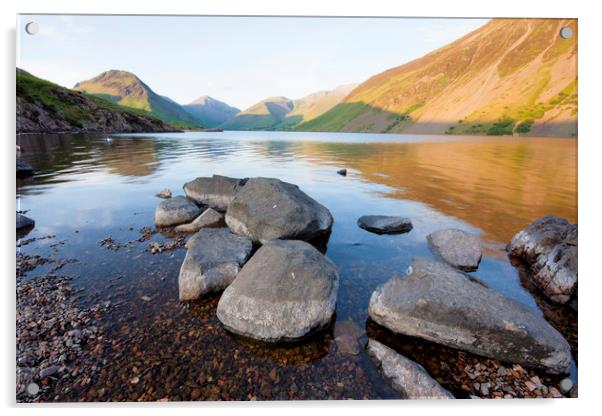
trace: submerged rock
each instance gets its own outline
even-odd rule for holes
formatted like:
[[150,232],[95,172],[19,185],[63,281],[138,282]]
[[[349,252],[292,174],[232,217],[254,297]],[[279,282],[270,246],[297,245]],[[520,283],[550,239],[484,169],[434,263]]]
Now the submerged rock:
[[375,363],[383,377],[390,381],[393,388],[401,394],[405,399],[454,399],[453,395],[438,384],[426,371],[421,365],[407,358],[388,347],[373,339],[369,339],[367,347],[367,352]]
[[17,177],[30,176],[34,174],[34,171],[30,164],[21,159],[17,158],[16,161],[16,175]]
[[344,355],[358,355],[360,351],[360,347],[359,338],[363,332],[361,328],[353,321],[348,319],[348,320],[336,322],[334,332],[334,340],[340,353]]
[[168,227],[190,222],[197,217],[201,213],[201,209],[191,200],[183,196],[177,196],[161,202],[157,207],[155,211],[155,224],[159,227]]
[[556,302],[563,304],[568,302],[576,294],[578,275],[578,224],[569,224],[566,220],[551,216],[538,219],[513,237],[507,249],[511,255],[520,258],[528,263],[531,269],[531,279],[535,285],[543,291],[547,297]]
[[347,169],[344,168],[339,170],[338,169],[337,174],[338,174],[342,176],[346,176],[347,174]]
[[224,215],[215,210],[211,208],[209,208],[200,215],[190,223],[178,225],[175,229],[176,232],[180,232],[193,233],[198,231],[203,228],[212,228],[221,227],[225,226]]
[[376,322],[394,332],[421,338],[451,347],[507,362],[515,363],[543,369],[553,373],[566,373],[571,361],[570,346],[560,333],[541,317],[534,314],[524,305],[498,293],[466,275],[442,263],[415,257],[406,278],[394,277],[376,289],[370,299],[369,316]]
[[186,183],[183,188],[186,195],[198,204],[206,205],[224,213],[233,199],[239,188],[244,186],[246,179],[240,179],[217,175],[210,177],[199,177],[190,182]]
[[170,189],[168,188],[164,188],[156,194],[157,197],[167,199],[171,198],[172,194]]
[[17,214],[16,219],[16,230],[23,230],[27,228],[33,227],[35,225],[35,221],[21,214]]
[[244,187],[240,189],[231,203],[226,213],[226,222],[232,231],[247,236],[256,242],[264,243],[274,239],[295,239],[308,241],[326,233],[330,232],[333,222],[332,216],[328,209],[300,190],[298,186],[272,178],[254,178],[248,180]]
[[479,266],[482,256],[480,244],[477,238],[459,229],[447,229],[437,231],[427,236],[430,247],[434,253],[451,266],[463,271],[475,271]]
[[396,234],[409,232],[413,227],[411,220],[407,218],[395,216],[373,215],[367,215],[359,218],[357,221],[358,226],[368,231],[378,234]]
[[206,228],[201,230],[190,239],[186,245],[188,249],[179,274],[179,300],[184,301],[195,300],[207,294],[222,291],[231,284],[250,255],[252,248],[252,242],[246,237],[234,234],[225,228]]
[[223,293],[217,306],[217,316],[224,326],[232,332],[259,340],[273,342],[295,340],[303,337],[316,330],[326,327],[331,321],[334,313],[339,283],[339,278],[336,266],[311,245],[302,241],[273,240],[262,246],[245,265],[234,281]]

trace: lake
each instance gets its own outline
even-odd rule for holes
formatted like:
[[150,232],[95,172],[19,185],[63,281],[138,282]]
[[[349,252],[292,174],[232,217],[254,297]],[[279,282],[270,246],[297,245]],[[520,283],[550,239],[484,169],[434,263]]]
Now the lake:
[[[56,273],[74,276],[73,285],[82,289],[79,300],[83,306],[110,300],[112,308],[98,319],[112,342],[98,354],[99,375],[84,386],[69,389],[59,399],[72,401],[85,397],[99,398],[90,392],[105,389],[104,399],[120,400],[261,399],[394,398],[399,397],[380,378],[366,354],[340,355],[331,328],[297,344],[268,346],[228,334],[214,315],[218,296],[190,304],[179,304],[177,278],[186,250],[182,248],[151,254],[149,242],[168,242],[174,236],[155,234],[145,241],[140,231],[143,227],[153,227],[154,209],[161,200],[154,195],[166,186],[176,195],[183,194],[182,185],[196,177],[218,174],[236,177],[272,176],[295,184],[330,210],[335,221],[325,254],[339,267],[340,279],[335,325],[350,321],[365,331],[380,331],[366,324],[368,301],[373,290],[394,275],[403,276],[414,255],[432,258],[425,236],[438,229],[453,227],[478,235],[484,247],[484,257],[474,277],[542,314],[568,338],[576,354],[576,317],[545,302],[525,281],[524,272],[510,263],[504,248],[514,234],[542,215],[555,215],[577,223],[577,139],[429,136],[328,133],[266,132],[190,133],[110,135],[83,134],[18,136],[17,142],[24,150],[22,158],[34,166],[36,177],[17,182],[17,208],[36,221],[36,228],[24,238],[52,236],[19,247],[20,252],[55,259],[24,274],[25,279],[49,272],[59,260],[68,260]],[[398,235],[374,235],[356,226],[358,217],[369,214],[409,216],[415,226],[410,233]],[[455,352],[409,342],[417,360],[430,369]],[[439,381],[457,393],[457,382],[442,373]],[[113,250],[100,243],[109,237],[119,246]],[[140,383],[131,384],[132,374],[140,374]],[[340,168],[347,168],[347,177],[336,174]]]

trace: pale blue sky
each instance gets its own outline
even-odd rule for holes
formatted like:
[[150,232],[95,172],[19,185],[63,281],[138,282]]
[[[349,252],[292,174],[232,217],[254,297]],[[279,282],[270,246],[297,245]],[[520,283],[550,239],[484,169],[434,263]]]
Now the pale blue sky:
[[[22,15],[18,25],[18,66],[38,76],[68,87],[110,69],[121,69],[133,72],[159,94],[168,96],[183,105],[202,95],[208,95],[243,109],[264,98],[277,95],[298,98],[313,92],[333,88],[338,85],[361,82],[382,71],[421,56],[452,41],[486,23],[484,19],[331,18],[194,17],[188,16],[46,16]],[[24,32],[25,23],[35,20],[39,25],[39,33],[32,37]]]

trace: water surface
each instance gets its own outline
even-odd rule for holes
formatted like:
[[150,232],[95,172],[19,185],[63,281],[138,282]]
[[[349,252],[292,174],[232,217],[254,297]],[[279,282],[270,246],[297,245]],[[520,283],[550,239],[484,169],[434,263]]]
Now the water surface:
[[[365,354],[346,356],[338,354],[331,329],[299,345],[270,347],[229,335],[214,317],[217,298],[182,306],[177,299],[177,275],[185,253],[183,249],[152,255],[148,249],[149,241],[171,241],[169,237],[156,234],[148,241],[137,242],[142,227],[153,227],[154,208],[160,200],[153,195],[167,186],[175,195],[182,194],[182,184],[197,177],[218,174],[236,177],[266,176],[294,183],[332,211],[335,222],[326,253],[339,267],[341,279],[335,321],[351,320],[365,329],[369,297],[375,287],[395,275],[403,275],[413,256],[433,257],[427,246],[426,235],[440,228],[456,227],[480,236],[485,255],[475,276],[493,288],[529,306],[535,313],[542,314],[537,296],[522,285],[518,270],[509,263],[504,248],[515,233],[543,215],[556,215],[577,223],[577,142],[573,139],[469,137],[312,133],[249,132],[167,134],[19,136],[18,142],[25,151],[23,157],[39,173],[32,179],[20,181],[17,187],[18,208],[36,221],[36,227],[26,238],[54,235],[52,239],[37,241],[21,248],[22,252],[78,261],[64,266],[59,272],[77,277],[73,283],[85,289],[81,302],[113,301],[112,312],[102,319],[115,343],[101,354],[112,363],[91,386],[105,386],[114,400],[156,400],[167,396],[184,400],[194,397],[214,399],[287,398],[380,398],[397,397],[379,378]],[[415,229],[404,235],[378,236],[356,227],[357,217],[368,214],[410,216]],[[127,382],[133,368],[144,368],[148,383],[131,386]],[[126,245],[114,252],[99,244],[108,236]],[[26,277],[38,276],[52,267],[51,263],[28,273]],[[71,400],[89,392],[90,386],[72,392]],[[346,178],[335,173],[341,167],[348,170]]]

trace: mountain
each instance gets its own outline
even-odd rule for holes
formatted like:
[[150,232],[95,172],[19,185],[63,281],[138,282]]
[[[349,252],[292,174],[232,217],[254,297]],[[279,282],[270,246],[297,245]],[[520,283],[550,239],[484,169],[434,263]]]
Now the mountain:
[[167,97],[159,95],[132,73],[119,70],[109,70],[89,80],[80,82],[75,85],[73,89],[95,95],[120,105],[150,112],[163,121],[172,125],[183,128],[200,128],[204,125],[189,113],[180,105]]
[[[575,136],[577,132],[577,19],[494,19],[483,26],[452,43],[415,60],[373,76],[353,90],[344,100],[329,111],[310,121],[301,124],[295,129],[311,131],[391,132],[418,133],[485,134],[495,135],[516,133],[547,136]],[[567,26],[573,30],[573,37],[564,40],[559,34],[561,28]]]
[[219,127],[224,129],[237,130],[289,130],[302,123],[313,119],[334,107],[357,85],[355,84],[340,86],[332,90],[317,92],[296,100],[291,100],[285,97],[271,97],[260,102],[239,113]]
[[216,127],[225,122],[240,112],[240,109],[230,106],[225,103],[208,96],[202,96],[187,105],[183,105],[184,109],[204,125],[208,127]]
[[81,131],[112,132],[147,132],[174,131],[175,128],[167,124],[145,111],[129,109],[107,101],[101,98],[78,91],[70,90],[34,76],[27,72],[17,68],[16,73],[16,119],[17,133],[39,133]]

